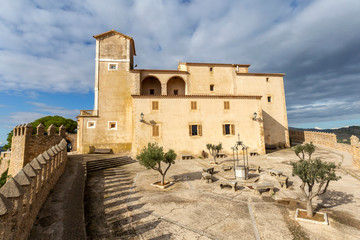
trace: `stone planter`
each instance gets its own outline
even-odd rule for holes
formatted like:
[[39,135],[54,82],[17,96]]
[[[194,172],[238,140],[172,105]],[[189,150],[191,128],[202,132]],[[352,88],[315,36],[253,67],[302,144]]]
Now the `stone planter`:
[[156,187],[162,189],[168,188],[169,187],[173,185],[174,183],[175,182],[171,182],[165,181],[165,184],[163,185],[161,185],[161,181],[157,181],[159,182],[152,183],[151,186]]
[[311,218],[306,217],[307,210],[301,209],[297,208],[299,209],[296,209],[295,218],[295,220],[305,222],[317,224],[329,225],[327,213],[316,212],[313,218],[309,219]]

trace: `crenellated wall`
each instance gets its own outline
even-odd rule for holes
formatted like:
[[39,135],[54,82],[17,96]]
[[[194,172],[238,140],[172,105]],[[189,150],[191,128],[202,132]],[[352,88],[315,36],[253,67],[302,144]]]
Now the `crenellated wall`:
[[351,136],[351,145],[340,143],[337,142],[336,134],[330,133],[312,131],[306,131],[290,130],[289,135],[292,142],[311,142],[315,144],[321,145],[346,152],[347,152],[353,155],[353,159],[354,165],[360,167],[360,146],[359,139],[355,136]]
[[[67,157],[67,141],[64,139],[58,144],[53,145],[26,164],[15,176],[10,178],[0,190],[0,239],[11,239],[15,240],[27,239],[29,233],[38,213],[46,199],[51,189],[53,189],[59,178],[63,173],[66,165]],[[13,146],[13,151],[16,150]]]
[[8,174],[13,176],[17,174],[22,168],[34,158],[51,147],[59,143],[65,136],[66,128],[62,125],[59,129],[59,134],[56,134],[56,128],[52,123],[47,130],[47,135],[45,135],[45,130],[43,125],[39,124],[37,127],[37,133],[33,136],[33,129],[31,124],[24,124],[15,127],[13,131],[11,156],[9,170]]

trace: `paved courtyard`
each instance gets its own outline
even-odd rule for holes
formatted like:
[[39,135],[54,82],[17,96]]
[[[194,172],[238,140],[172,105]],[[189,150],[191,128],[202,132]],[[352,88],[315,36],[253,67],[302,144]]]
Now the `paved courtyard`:
[[[164,190],[153,188],[150,184],[161,179],[157,171],[145,169],[136,162],[118,167],[89,173],[87,177],[87,183],[85,191],[85,215],[87,227],[87,234],[90,239],[360,239],[360,218],[358,214],[360,210],[360,181],[341,169],[337,172],[343,178],[337,182],[331,182],[327,193],[315,202],[320,210],[329,214],[330,226],[298,222],[293,220],[296,207],[302,207],[299,178],[291,176],[291,167],[289,163],[298,159],[291,149],[287,149],[262,156],[250,157],[249,163],[259,164],[263,170],[260,174],[252,172],[252,177],[259,176],[259,182],[272,182],[275,186],[275,193],[273,197],[268,192],[264,192],[261,196],[255,195],[251,189],[239,186],[236,192],[228,188],[220,189],[218,181],[234,178],[233,171],[222,171],[221,166],[225,164],[232,165],[227,159],[219,159],[220,165],[210,164],[211,159],[178,160],[169,170],[165,179],[175,181],[174,185]],[[349,156],[318,147],[315,155],[325,160],[341,163],[345,167],[351,168]],[[281,190],[279,183],[265,171],[268,168],[282,170],[289,178],[290,188]],[[214,183],[207,183],[201,179],[202,167],[215,167]]]

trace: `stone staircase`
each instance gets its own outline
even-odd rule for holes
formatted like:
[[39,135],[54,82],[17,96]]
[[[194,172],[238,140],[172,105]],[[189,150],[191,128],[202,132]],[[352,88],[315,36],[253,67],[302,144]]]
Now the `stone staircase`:
[[103,159],[86,161],[85,166],[84,166],[87,172],[92,172],[101,170],[120,166],[136,162],[137,161],[128,156],[120,156],[122,157],[107,158]]

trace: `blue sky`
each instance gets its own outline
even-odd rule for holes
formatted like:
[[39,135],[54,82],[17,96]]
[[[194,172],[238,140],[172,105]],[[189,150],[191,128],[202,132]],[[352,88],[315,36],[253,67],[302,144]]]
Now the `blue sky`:
[[286,73],[285,86],[289,125],[296,127],[309,127],[332,128],[351,125],[360,125],[360,13],[360,0],[305,0],[299,1],[277,0],[268,1],[254,0],[177,0],[168,1],[162,0],[83,0],[66,0],[62,1],[46,0],[2,0],[0,11],[0,146],[5,142],[7,134],[15,125],[30,122],[45,115],[60,115],[74,119],[81,109],[93,109],[95,41],[92,36],[113,29],[133,37],[135,41],[137,54],[135,61],[139,68],[176,69],[178,61],[251,64],[250,72],[277,72]]

